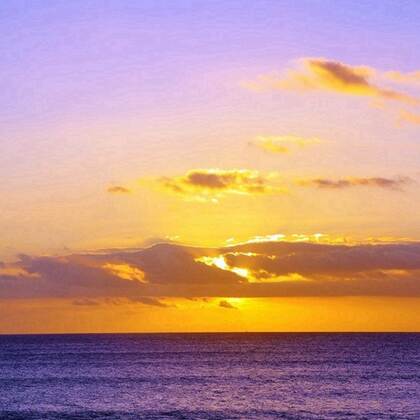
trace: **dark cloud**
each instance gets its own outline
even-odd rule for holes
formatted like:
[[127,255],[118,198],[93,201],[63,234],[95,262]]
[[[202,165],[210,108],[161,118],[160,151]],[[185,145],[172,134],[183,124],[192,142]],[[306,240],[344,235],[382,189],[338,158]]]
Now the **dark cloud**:
[[323,178],[319,178],[301,181],[298,183],[302,186],[309,186],[327,189],[343,189],[362,186],[371,187],[376,187],[395,190],[400,190],[404,186],[412,182],[411,178],[403,177],[390,178],[380,177],[352,177],[350,178],[335,179]]
[[162,297],[184,297],[189,298],[212,297],[350,296],[420,296],[420,242],[346,245],[280,242],[260,242],[243,244],[219,249],[190,247],[173,244],[161,244],[135,251],[118,251],[100,254],[77,254],[60,257],[37,257],[21,256],[19,261],[7,264],[7,271],[0,272],[0,299],[47,298],[70,298],[74,304],[88,304],[101,299],[105,301],[122,299],[162,307],[167,306]]
[[255,170],[239,169],[224,170],[220,169],[196,169],[188,171],[184,176],[166,177],[159,178],[160,185],[166,190],[187,197],[197,198],[203,200],[229,194],[245,194],[247,195],[277,193],[284,192],[284,188],[280,188],[272,184],[270,177],[264,176]]
[[368,76],[367,72],[359,70],[348,65],[335,61],[316,59],[307,60],[308,65],[314,69],[323,70],[325,74],[330,76],[344,84],[357,86],[361,86],[366,87],[371,85],[368,81]]
[[229,302],[230,301],[225,300],[221,300],[219,303],[219,306],[226,309],[237,309],[237,307],[236,307]]
[[157,307],[166,308],[172,306],[165,303],[158,299],[149,297],[135,297],[137,298],[132,298],[130,299],[131,301],[145,305],[155,306]]
[[83,299],[77,299],[72,302],[73,305],[78,306],[98,306],[99,304],[100,303],[96,301],[91,299],[85,299],[81,298]]
[[395,99],[399,100],[405,98],[403,94],[393,91],[377,87],[368,80],[374,71],[371,69],[360,67],[354,67],[335,61],[320,59],[308,59],[306,63],[311,72],[319,78],[325,83],[325,87],[340,91],[348,90],[349,93],[365,95],[374,95],[381,96],[388,99]]

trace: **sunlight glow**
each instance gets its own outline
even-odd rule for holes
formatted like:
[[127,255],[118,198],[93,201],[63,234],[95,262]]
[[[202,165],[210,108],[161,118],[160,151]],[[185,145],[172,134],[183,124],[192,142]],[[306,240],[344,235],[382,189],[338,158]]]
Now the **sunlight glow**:
[[224,255],[218,255],[220,256],[213,257],[205,256],[194,259],[197,262],[203,263],[209,266],[214,266],[218,268],[223,270],[232,272],[236,274],[241,277],[248,279],[250,274],[249,270],[245,268],[236,267],[232,267],[227,264]]
[[101,266],[106,270],[122,279],[132,281],[137,281],[142,283],[146,283],[145,276],[144,272],[138,268],[128,264],[118,264],[108,263]]

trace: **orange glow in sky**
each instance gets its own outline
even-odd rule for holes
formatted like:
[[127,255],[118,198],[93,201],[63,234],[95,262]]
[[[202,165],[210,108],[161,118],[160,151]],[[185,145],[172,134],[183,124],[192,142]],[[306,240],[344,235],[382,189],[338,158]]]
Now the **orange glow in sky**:
[[107,5],[39,2],[28,10],[12,2],[0,4],[0,37],[2,92],[0,99],[1,151],[0,158],[0,332],[133,331],[419,331],[420,273],[420,57],[418,53],[419,25],[414,12],[399,20],[359,3],[343,15],[338,8],[304,2],[269,2],[263,7],[251,1],[238,7],[237,2],[205,2],[187,7],[182,3],[118,2]]

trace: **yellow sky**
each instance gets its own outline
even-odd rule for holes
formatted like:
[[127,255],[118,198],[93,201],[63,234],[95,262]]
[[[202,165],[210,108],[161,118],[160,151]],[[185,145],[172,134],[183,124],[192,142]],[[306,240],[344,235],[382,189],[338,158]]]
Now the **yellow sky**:
[[233,299],[232,302],[238,309],[221,308],[219,303],[227,298],[212,299],[208,302],[196,302],[181,300],[171,300],[170,303],[178,307],[162,308],[139,304],[120,304],[104,303],[94,307],[87,305],[74,305],[66,301],[57,300],[25,301],[12,301],[2,304],[0,310],[1,317],[0,328],[3,333],[49,332],[53,333],[76,332],[234,332],[257,331],[261,332],[326,331],[417,331],[420,320],[418,308],[420,302],[418,298],[401,299],[395,298],[347,298],[330,299],[312,298],[288,299],[244,299],[240,301]]

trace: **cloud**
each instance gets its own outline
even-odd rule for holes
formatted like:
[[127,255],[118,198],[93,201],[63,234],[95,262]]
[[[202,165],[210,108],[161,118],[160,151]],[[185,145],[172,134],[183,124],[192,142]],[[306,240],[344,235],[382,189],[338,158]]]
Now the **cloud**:
[[83,298],[81,299],[77,299],[72,302],[73,305],[78,306],[97,306],[100,304],[96,301],[91,299],[87,299]]
[[284,136],[259,136],[251,143],[254,145],[269,153],[277,153],[281,154],[289,152],[291,148],[297,148],[295,147],[303,148],[311,145],[318,144],[322,142],[319,138],[308,138],[300,137],[292,135],[286,135]]
[[135,297],[137,298],[132,298],[130,299],[131,301],[145,305],[156,306],[156,307],[167,308],[171,306],[167,304],[158,299],[154,298],[146,297]]
[[[292,69],[281,75],[262,75],[255,80],[244,84],[245,87],[254,90],[294,90],[303,92],[308,91],[326,91],[333,92],[345,95],[369,97],[386,100],[403,102],[411,104],[419,104],[417,99],[403,92],[397,91],[374,83],[372,79],[379,78],[381,73],[371,67],[365,66],[353,66],[337,61],[321,58],[304,58],[299,61],[300,65],[298,68]],[[397,72],[391,72],[395,80]],[[417,77],[417,72],[413,74]],[[404,77],[400,74],[400,78]]]
[[404,177],[391,178],[377,177],[351,177],[349,178],[337,179],[319,178],[308,180],[302,180],[297,183],[302,186],[316,187],[322,189],[344,189],[361,186],[368,187],[376,187],[394,190],[401,190],[406,185],[412,182],[410,178]]
[[251,195],[284,193],[285,189],[275,185],[271,182],[274,177],[273,173],[265,176],[254,170],[240,169],[225,170],[221,169],[196,169],[188,171],[184,176],[168,177],[163,177],[159,179],[159,183],[165,190],[179,195],[204,201],[210,200],[214,201],[223,196],[229,194]]
[[37,277],[36,273],[32,273],[28,272],[23,268],[10,263],[11,264],[8,264],[0,262],[0,277],[6,278],[23,277]]
[[420,125],[420,114],[416,114],[405,110],[402,110],[399,115],[400,119],[400,121],[407,122],[416,125]]
[[[98,301],[112,301],[127,300],[157,307],[167,307],[161,298],[262,297],[311,296],[403,296],[420,297],[420,242],[371,243],[347,245],[328,243],[269,241],[251,242],[219,248],[200,248],[169,244],[161,244],[135,251],[118,251],[99,254],[76,254],[64,256],[38,257],[21,256],[18,261],[11,263],[15,269],[14,275],[0,274],[0,299],[44,299],[54,298],[69,299],[75,304],[88,306]],[[143,282],[121,278],[118,271],[108,270],[109,264],[133,266],[144,274]]]
[[106,263],[102,267],[122,279],[133,281],[144,282],[144,278],[145,276],[144,272],[136,267],[129,264],[125,264]]
[[389,71],[384,73],[384,77],[387,79],[397,83],[410,84],[419,84],[420,82],[420,71],[414,71],[409,73],[405,73],[397,71]]
[[124,304],[128,302],[132,303],[136,303],[164,308],[170,307],[171,306],[156,298],[144,297],[129,297],[124,299],[114,298],[103,298],[99,300],[96,300],[85,298],[76,299],[72,301],[72,304],[76,306],[98,306],[102,304],[109,305],[120,305]]
[[116,186],[112,186],[108,187],[107,192],[114,194],[126,194],[131,192],[131,190],[123,186],[117,185]]
[[225,300],[221,300],[219,303],[219,307],[221,307],[227,309],[237,309],[237,307],[231,304],[229,301]]

